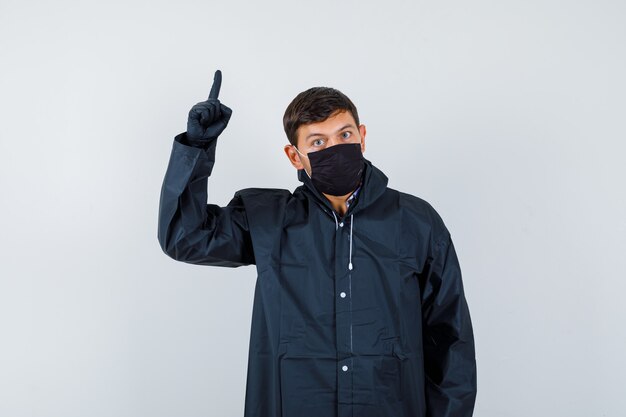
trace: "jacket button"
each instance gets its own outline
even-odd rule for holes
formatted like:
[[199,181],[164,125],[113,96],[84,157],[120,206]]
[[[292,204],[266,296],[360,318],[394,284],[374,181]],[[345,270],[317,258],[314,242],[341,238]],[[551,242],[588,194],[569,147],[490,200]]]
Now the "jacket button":
[[340,295],[341,298],[345,298],[346,297],[346,293],[345,292],[341,292]]
[[342,365],[342,369],[345,373],[348,369],[348,366],[344,365],[343,367]]
[[343,227],[344,225],[343,221],[342,223],[341,221],[339,224],[340,227]]

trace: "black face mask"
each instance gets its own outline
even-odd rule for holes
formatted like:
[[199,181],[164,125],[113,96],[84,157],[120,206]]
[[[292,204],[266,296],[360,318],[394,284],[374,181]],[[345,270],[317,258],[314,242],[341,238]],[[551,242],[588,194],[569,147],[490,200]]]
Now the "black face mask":
[[356,189],[359,184],[364,168],[364,161],[360,143],[348,143],[335,145],[316,152],[309,152],[307,155],[310,161],[312,173],[311,178],[314,185],[320,192],[335,196],[343,196]]

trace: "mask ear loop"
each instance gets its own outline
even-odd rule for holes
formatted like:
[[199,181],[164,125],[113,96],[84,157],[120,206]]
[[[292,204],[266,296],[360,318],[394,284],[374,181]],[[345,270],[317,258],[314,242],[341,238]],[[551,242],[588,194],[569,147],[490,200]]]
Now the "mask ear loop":
[[[308,158],[309,157],[305,155],[300,152],[295,145],[292,145],[296,151],[296,152],[302,156],[304,156]],[[310,176],[308,172],[307,172],[305,168],[303,168],[308,177],[311,178],[311,174]]]

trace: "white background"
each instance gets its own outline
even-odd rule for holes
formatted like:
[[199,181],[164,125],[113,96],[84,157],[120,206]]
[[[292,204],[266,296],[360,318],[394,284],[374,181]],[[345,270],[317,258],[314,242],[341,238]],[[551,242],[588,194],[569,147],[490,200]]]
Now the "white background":
[[475,417],[613,417],[624,416],[626,248],[626,144],[626,4],[621,1],[561,0],[493,1],[196,1],[0,1],[0,211],[0,415],[8,417],[242,416],[255,270],[254,266],[233,269],[187,265],[168,258],[159,247],[156,232],[159,194],[174,136],[185,130],[188,109],[207,97],[216,68],[224,72],[220,100],[234,110],[229,126],[220,138],[208,195],[212,203],[225,205],[238,189],[249,187],[295,188],[300,184],[281,148],[288,142],[282,129],[283,111],[296,94],[312,86],[333,86],[354,100],[367,131],[365,156],[388,175],[390,187],[425,198],[440,212],[455,241],[475,331],[478,367],[478,393]]

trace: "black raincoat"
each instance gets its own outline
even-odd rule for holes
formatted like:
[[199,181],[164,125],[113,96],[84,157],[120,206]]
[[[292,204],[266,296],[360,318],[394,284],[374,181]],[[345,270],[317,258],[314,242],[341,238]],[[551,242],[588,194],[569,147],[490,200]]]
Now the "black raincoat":
[[213,168],[217,139],[206,150],[181,144],[182,133],[175,138],[160,198],[158,237],[162,250],[174,259],[192,264],[233,267],[255,264],[258,272],[255,290],[249,350],[244,417],[471,417],[476,397],[476,364],[472,326],[463,288],[460,267],[449,232],[434,208],[422,199],[387,187],[387,177],[367,159],[360,193],[342,218],[336,213],[327,199],[317,191],[302,169],[297,174],[303,184],[294,190],[251,188],[239,190],[225,207],[207,203],[207,179]]

